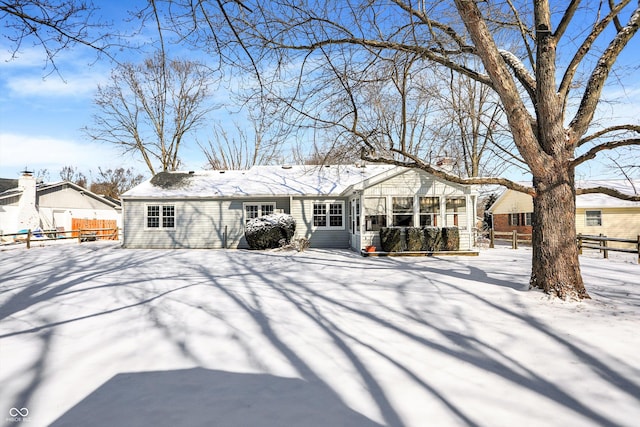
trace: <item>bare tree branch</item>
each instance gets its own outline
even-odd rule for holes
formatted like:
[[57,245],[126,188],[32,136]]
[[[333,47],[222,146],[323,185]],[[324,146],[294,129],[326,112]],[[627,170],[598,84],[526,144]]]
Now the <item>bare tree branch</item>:
[[[591,50],[592,46],[609,24],[613,18],[617,17],[618,14],[631,0],[624,0],[616,7],[611,10],[609,14],[596,24],[592,30],[587,36],[576,52],[566,69],[558,89],[559,97],[566,98],[574,80],[576,72],[579,66],[583,61],[585,57]],[[561,28],[567,25],[575,12],[572,7],[574,2],[573,1],[567,10],[560,25],[560,31],[556,31],[556,38],[560,39],[566,30]]]
[[638,30],[640,26],[640,4],[632,14],[626,26],[619,32],[616,35],[600,57],[597,64],[588,80],[587,87],[583,95],[578,111],[569,125],[570,131],[573,135],[581,135],[585,133],[594,116],[597,104],[606,80],[612,66],[624,48]]
[[113,33],[109,23],[95,20],[96,7],[83,1],[73,0],[54,1],[50,0],[2,0],[0,4],[0,24],[4,27],[3,36],[11,42],[12,58],[16,57],[27,40],[33,40],[34,44],[39,46],[45,51],[45,64],[52,66],[52,71],[57,71],[56,57],[61,52],[77,45],[89,47],[100,54],[113,59],[108,50]]
[[621,147],[625,146],[640,145],[640,139],[637,138],[633,139],[628,139],[604,143],[601,144],[594,147],[584,154],[578,157],[573,161],[571,163],[573,167],[575,167],[589,160],[594,159],[599,152],[606,150],[612,150]]
[[580,188],[576,189],[576,194],[580,195],[587,194],[603,194],[619,199],[631,201],[640,202],[640,195],[632,195],[625,193],[619,191],[608,187],[598,186],[600,187],[584,188]]
[[534,196],[536,195],[535,189],[504,178],[494,177],[459,178],[459,176],[448,173],[440,169],[423,162],[421,159],[406,153],[401,153],[406,157],[413,161],[411,162],[403,161],[392,159],[376,157],[364,152],[361,155],[362,160],[374,163],[379,163],[390,164],[410,168],[423,170],[439,178],[455,183],[467,185],[500,185],[513,190]]
[[602,137],[608,134],[620,131],[629,131],[633,132],[640,133],[640,125],[626,124],[609,127],[602,129],[580,140],[577,145],[579,147],[591,141]]

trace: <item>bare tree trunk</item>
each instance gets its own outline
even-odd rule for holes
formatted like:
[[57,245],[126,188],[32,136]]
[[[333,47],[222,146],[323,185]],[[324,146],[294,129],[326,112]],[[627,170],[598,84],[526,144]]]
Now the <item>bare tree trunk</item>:
[[531,279],[530,283],[531,287],[543,289],[546,293],[565,299],[581,299],[590,298],[584,286],[580,270],[578,251],[576,240],[575,215],[576,208],[575,195],[574,174],[571,168],[550,168],[546,178],[534,178],[534,184],[536,191],[536,195],[533,200],[534,209],[532,246],[533,250]]

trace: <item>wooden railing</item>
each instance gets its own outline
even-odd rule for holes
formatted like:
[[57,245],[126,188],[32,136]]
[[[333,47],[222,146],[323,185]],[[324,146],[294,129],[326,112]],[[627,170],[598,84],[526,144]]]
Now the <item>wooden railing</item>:
[[[609,252],[611,251],[615,252],[634,253],[638,253],[638,263],[640,263],[640,235],[635,239],[613,238],[600,235],[597,236],[593,235],[586,235],[578,234],[577,240],[578,244],[579,252],[581,255],[583,248],[598,249],[603,255],[605,259],[609,257]],[[635,248],[627,248],[613,247],[609,246],[609,242],[615,242],[635,245]]]
[[10,243],[25,243],[28,250],[33,242],[72,239],[77,239],[79,244],[86,241],[107,240],[118,240],[118,228],[90,228],[88,229],[81,229],[65,231],[53,230],[28,230],[24,232],[5,234],[1,235],[2,240],[7,237],[12,238]]

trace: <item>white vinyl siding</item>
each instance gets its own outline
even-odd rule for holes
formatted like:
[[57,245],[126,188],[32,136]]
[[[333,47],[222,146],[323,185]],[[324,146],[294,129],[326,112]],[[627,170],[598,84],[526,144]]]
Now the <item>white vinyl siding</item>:
[[[150,200],[125,200],[125,217],[123,232],[123,247],[136,248],[243,248],[248,247],[244,238],[244,203],[251,204],[264,204],[261,202],[244,202],[240,200],[225,199],[219,200],[191,200],[185,199],[166,201],[160,203]],[[175,219],[174,228],[147,228],[147,205],[164,205],[175,206]],[[275,198],[267,204],[273,204],[276,210],[289,211],[289,198]]]
[[[296,222],[296,231],[295,238],[305,238],[309,240],[311,247],[316,248],[339,248],[344,249],[349,248],[349,229],[346,225],[346,200],[339,200],[334,198],[326,200],[310,200],[303,197],[292,198],[291,210],[290,212]],[[341,217],[342,227],[324,227],[314,226],[315,221],[325,222],[319,218],[314,219],[314,205],[323,205],[324,208],[317,207],[318,216],[320,216],[320,212],[326,210],[324,217],[327,224],[331,224],[331,218],[327,217],[331,211],[329,204],[338,204],[341,206],[342,214],[338,215],[333,219],[334,223]]]

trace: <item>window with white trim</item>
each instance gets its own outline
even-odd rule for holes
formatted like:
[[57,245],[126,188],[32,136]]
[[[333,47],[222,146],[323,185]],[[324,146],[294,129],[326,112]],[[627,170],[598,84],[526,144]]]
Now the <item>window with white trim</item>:
[[343,203],[329,203],[329,227],[343,227]]
[[252,219],[271,214],[275,213],[275,203],[269,202],[261,202],[257,203],[244,203],[245,220],[245,224]]
[[313,226],[321,228],[344,228],[344,202],[313,202]]
[[602,216],[601,211],[597,210],[592,210],[590,211],[585,211],[586,226],[602,226]]
[[428,226],[438,226],[438,218],[440,215],[440,201],[438,197],[419,197],[419,205],[420,225],[421,227]]
[[392,225],[395,227],[413,227],[413,207],[414,199],[412,195],[408,197],[392,197]]
[[386,197],[369,197],[364,199],[365,229],[367,231],[379,231],[383,227],[387,227],[387,220]]
[[463,198],[448,198],[446,201],[446,226],[460,226],[461,228],[465,228],[465,224],[459,225],[459,215],[466,215],[466,200]]
[[146,214],[146,228],[155,229],[171,229],[175,228],[175,205],[147,205]]

